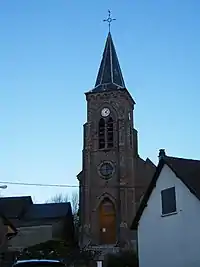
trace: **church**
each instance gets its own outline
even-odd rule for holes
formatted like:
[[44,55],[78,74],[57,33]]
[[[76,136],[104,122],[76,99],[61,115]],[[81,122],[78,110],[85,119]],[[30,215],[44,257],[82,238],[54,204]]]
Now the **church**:
[[79,182],[80,232],[80,243],[82,247],[119,247],[123,248],[128,247],[132,247],[135,239],[134,233],[130,229],[132,222],[141,199],[155,171],[155,166],[150,159],[143,160],[138,153],[138,144],[137,131],[134,126],[134,110],[135,102],[133,98],[126,87],[114,44],[110,31],[109,32],[106,41],[102,59],[100,65],[95,84],[92,90],[85,93],[87,104],[87,120],[83,127],[84,141],[82,153],[82,171],[76,176]]

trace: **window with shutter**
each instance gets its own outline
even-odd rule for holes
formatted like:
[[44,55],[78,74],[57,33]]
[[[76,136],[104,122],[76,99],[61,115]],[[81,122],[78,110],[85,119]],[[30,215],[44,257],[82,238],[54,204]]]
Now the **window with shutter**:
[[175,187],[170,187],[172,188],[168,188],[161,191],[161,195],[162,209],[162,215],[165,215],[170,214],[176,212],[176,198]]

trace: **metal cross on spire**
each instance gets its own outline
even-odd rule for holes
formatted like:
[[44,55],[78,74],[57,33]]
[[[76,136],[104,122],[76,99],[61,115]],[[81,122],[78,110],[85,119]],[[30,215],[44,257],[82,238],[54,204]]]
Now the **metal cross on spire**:
[[110,29],[112,21],[117,20],[111,17],[111,12],[112,11],[108,10],[108,18],[103,20],[104,22],[108,22],[109,31],[110,33]]

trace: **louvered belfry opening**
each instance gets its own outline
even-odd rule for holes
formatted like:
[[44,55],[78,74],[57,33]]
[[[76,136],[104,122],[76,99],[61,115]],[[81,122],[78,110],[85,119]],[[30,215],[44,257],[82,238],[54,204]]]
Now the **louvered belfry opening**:
[[105,121],[102,117],[99,122],[99,149],[101,149],[105,148]]
[[107,146],[108,148],[112,148],[113,146],[113,121],[112,117],[110,117],[107,122]]
[[99,141],[99,149],[110,148],[112,148],[114,145],[114,138],[113,125],[113,121],[112,117],[109,117],[107,120],[102,118],[99,121],[99,131],[98,135]]

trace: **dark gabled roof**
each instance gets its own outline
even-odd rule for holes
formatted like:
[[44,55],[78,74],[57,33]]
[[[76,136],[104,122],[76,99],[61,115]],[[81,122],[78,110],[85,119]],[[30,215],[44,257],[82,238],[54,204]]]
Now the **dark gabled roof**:
[[131,228],[133,229],[137,229],[138,224],[144,210],[147,205],[147,203],[151,194],[153,190],[156,185],[157,180],[164,165],[166,164],[175,174],[188,188],[200,201],[200,160],[196,160],[180,158],[166,156],[160,160],[155,173],[143,198],[138,209],[135,217],[132,224]]
[[56,220],[68,216],[72,216],[71,204],[69,202],[61,203],[55,203],[37,204],[33,204],[32,200],[30,196],[26,197],[22,196],[23,197],[10,197],[0,198],[0,214],[2,213],[5,217],[15,225],[15,227],[18,227],[26,225],[31,225],[48,224],[52,222],[52,220]]
[[109,31],[105,46],[102,59],[97,77],[95,85],[95,88],[91,91],[94,92],[98,92],[107,90],[111,90],[121,88],[125,88],[125,85],[118,59],[114,44],[112,38],[111,34]]
[[20,218],[23,214],[29,207],[29,206],[33,204],[32,200],[30,196],[21,196],[19,197],[4,197],[0,198],[0,212],[2,212],[6,217],[10,219],[13,218]]
[[49,219],[60,218],[65,217],[72,214],[71,211],[71,204],[68,202],[64,203],[55,203],[37,204],[33,204],[29,209],[25,215],[23,219],[26,221]]

